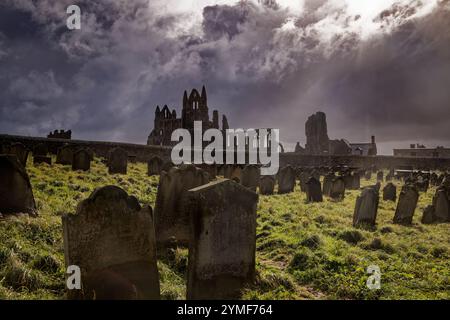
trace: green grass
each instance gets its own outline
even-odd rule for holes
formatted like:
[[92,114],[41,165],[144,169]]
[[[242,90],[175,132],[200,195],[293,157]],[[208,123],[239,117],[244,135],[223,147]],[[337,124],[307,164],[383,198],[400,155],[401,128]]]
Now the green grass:
[[[352,227],[352,218],[355,200],[360,191],[347,191],[345,201],[335,202],[325,197],[323,203],[305,204],[305,196],[297,186],[294,193],[284,195],[260,196],[258,207],[256,283],[243,291],[243,299],[450,299],[450,239],[449,224],[425,225],[420,223],[423,208],[431,202],[435,189],[431,188],[426,194],[421,194],[412,226],[402,226],[391,224],[396,204],[380,200],[376,230],[357,229]],[[128,175],[108,175],[106,166],[96,158],[92,163],[90,172],[73,172],[69,166],[54,165],[50,167],[45,164],[35,167],[30,162],[27,167],[40,216],[33,218],[22,216],[0,221],[0,299],[64,299],[64,258],[62,238],[61,214],[74,212],[79,201],[88,197],[95,188],[111,184],[120,186],[131,195],[136,196],[141,204],[148,204],[154,207],[158,182],[158,177],[146,177],[146,163],[129,163]],[[179,248],[157,262],[160,274],[161,294],[163,299],[185,299],[188,250]],[[366,270],[369,265],[378,265],[381,270],[381,289],[372,291],[366,288],[367,277]],[[376,183],[362,179],[362,186]]]

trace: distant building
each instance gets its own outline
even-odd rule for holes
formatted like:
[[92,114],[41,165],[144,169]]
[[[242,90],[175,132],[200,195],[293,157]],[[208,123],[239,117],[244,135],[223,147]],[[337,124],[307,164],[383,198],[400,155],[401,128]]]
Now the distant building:
[[371,136],[371,142],[365,143],[350,143],[351,150],[352,155],[359,155],[366,156],[377,155],[377,148],[375,140],[375,136]]
[[409,149],[393,149],[394,156],[403,157],[408,157],[431,158],[450,158],[450,148],[445,148],[441,146],[434,148],[427,148],[423,145],[417,144],[411,144]]
[[[194,128],[194,121],[201,121],[203,132],[211,128],[219,129],[219,116],[218,111],[214,110],[213,113],[212,120],[210,120],[206,89],[203,85],[201,94],[195,89],[192,90],[189,96],[186,91],[184,92],[181,117],[177,119],[177,114],[175,110],[170,111],[170,110],[166,104],[161,110],[158,105],[155,112],[154,124],[154,128],[148,137],[147,144],[150,145],[155,145],[172,146],[178,142],[171,142],[171,136],[173,131],[180,128],[186,129],[193,132]],[[229,129],[228,121],[225,115],[222,116],[222,130]]]
[[70,140],[71,138],[71,134],[72,134],[71,130],[66,131],[64,130],[54,130],[54,131],[49,133],[47,136],[47,138],[56,139],[66,139]]

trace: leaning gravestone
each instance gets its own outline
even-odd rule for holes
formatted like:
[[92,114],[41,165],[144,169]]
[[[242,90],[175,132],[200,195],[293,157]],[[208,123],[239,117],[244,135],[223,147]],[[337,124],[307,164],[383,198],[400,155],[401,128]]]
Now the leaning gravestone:
[[258,195],[252,191],[231,180],[219,180],[197,188],[189,190],[189,208],[192,233],[192,239],[189,246],[187,294],[187,299],[236,299],[240,297],[241,290],[247,285],[254,282],[255,274],[256,228],[256,210],[258,199]]
[[17,155],[16,156],[21,164],[25,167],[27,162],[29,152],[23,144],[18,142],[19,143],[13,143],[9,148],[9,153],[15,155]]
[[295,176],[296,178],[295,170],[289,165],[279,170],[278,175],[278,192],[279,194],[283,194],[293,192],[295,185]]
[[163,160],[158,156],[153,156],[148,162],[148,176],[157,175],[158,175],[161,173],[163,164]]
[[307,201],[310,202],[322,202],[323,200],[321,185],[320,181],[316,178],[312,177],[308,180],[307,185],[307,189],[306,193]]
[[204,171],[192,165],[182,165],[179,167],[174,167],[167,172],[163,171],[161,173],[157,194],[155,209],[155,226],[157,241],[158,245],[163,246],[172,241],[173,238],[182,245],[188,245],[190,236],[188,212],[185,209],[185,197],[188,190],[205,184],[209,182],[209,175]]
[[58,164],[67,165],[71,165],[73,160],[73,152],[72,147],[68,145],[65,145],[58,149],[56,160],[57,165]]
[[109,156],[108,163],[109,174],[127,174],[127,169],[128,155],[126,151],[124,149],[120,148],[115,148],[110,152]]
[[10,214],[27,213],[33,216],[36,216],[36,206],[30,181],[25,169],[22,164],[18,161],[17,157],[13,155],[0,155],[0,214]]
[[358,196],[356,200],[354,213],[353,218],[353,226],[355,227],[363,225],[375,226],[378,208],[379,200],[379,193],[377,189],[373,187],[367,187],[362,190],[361,195]]
[[260,178],[260,170],[258,166],[256,165],[246,165],[242,171],[241,176],[242,177],[241,184],[246,187],[255,192],[259,184]]
[[90,167],[91,158],[87,150],[81,149],[73,153],[72,170],[76,171],[77,170],[87,171],[91,168]]
[[274,191],[276,180],[273,176],[262,176],[260,179],[259,186],[259,190],[260,194],[265,195],[271,195],[275,192]]
[[65,260],[66,267],[73,265],[80,267],[81,271],[82,290],[69,290],[68,297],[74,299],[83,299],[110,300],[121,299],[160,299],[159,276],[157,266],[156,250],[152,211],[150,206],[141,208],[137,199],[116,186],[107,186],[94,191],[89,198],[81,202],[78,206],[76,214],[62,216]]
[[383,200],[386,201],[396,201],[396,186],[392,183],[388,183],[383,189]]
[[343,200],[345,197],[345,185],[344,181],[342,177],[335,177],[332,182],[331,185],[330,193],[330,197],[335,200]]
[[414,212],[416,208],[419,196],[419,194],[415,186],[411,185],[404,185],[401,190],[393,222],[397,224],[411,224],[413,218]]
[[438,222],[450,222],[450,206],[449,193],[446,187],[442,186],[436,190],[436,191],[435,195],[433,199],[433,205],[435,209],[434,213],[435,221]]

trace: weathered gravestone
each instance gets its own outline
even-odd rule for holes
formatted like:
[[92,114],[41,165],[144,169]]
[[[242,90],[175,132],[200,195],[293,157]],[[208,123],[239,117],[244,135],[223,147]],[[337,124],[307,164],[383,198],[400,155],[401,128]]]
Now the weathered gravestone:
[[388,183],[383,189],[383,200],[386,201],[393,201],[395,202],[397,197],[396,196],[396,186],[392,183]]
[[256,210],[258,199],[258,195],[252,191],[231,180],[219,180],[189,191],[189,208],[191,220],[192,235],[189,247],[188,270],[187,299],[236,299],[240,297],[240,293],[243,288],[254,281],[255,275],[256,227]]
[[382,182],[383,182],[384,179],[384,175],[383,171],[379,171],[377,174],[377,181]]
[[450,222],[450,203],[449,196],[450,192],[449,191],[445,186],[442,186],[437,189],[434,197],[433,198],[433,205],[435,209],[434,214],[434,222]]
[[260,178],[260,170],[258,166],[256,165],[246,165],[242,171],[241,178],[242,176],[241,184],[246,187],[255,192],[259,184]]
[[413,218],[414,212],[416,208],[419,196],[419,194],[416,187],[412,185],[404,185],[400,193],[398,202],[394,217],[393,222],[397,224],[411,224]]
[[27,213],[33,216],[36,216],[36,206],[31,185],[27,174],[23,166],[14,155],[0,155],[0,213],[4,215],[9,214]]
[[43,143],[40,143],[36,145],[33,150],[33,156],[46,156],[48,153],[48,149],[47,145]]
[[29,152],[25,146],[21,143],[13,143],[9,148],[9,153],[15,155],[21,164],[25,167],[27,162]]
[[155,224],[156,236],[158,245],[163,246],[172,241],[173,238],[182,245],[188,245],[190,236],[189,223],[189,218],[188,213],[185,208],[185,203],[187,191],[191,189],[209,183],[209,175],[204,171],[192,165],[182,165],[179,167],[174,167],[167,172],[161,172],[155,207]]
[[53,164],[52,163],[52,159],[51,157],[36,155],[34,155],[33,158],[33,163],[34,165],[38,164],[45,163],[49,165]]
[[320,181],[315,178],[316,177],[312,177],[308,180],[307,185],[306,197],[308,202],[322,202],[323,200],[321,185]]
[[336,178],[334,174],[332,173],[330,173],[324,176],[323,185],[322,189],[323,195],[328,196],[330,196],[331,192],[332,184],[334,179]]
[[307,181],[309,180],[310,176],[310,174],[306,172],[302,171],[299,176],[300,184],[300,188],[302,192],[306,192],[307,190]]
[[72,170],[76,171],[77,170],[87,171],[91,168],[90,167],[91,158],[87,150],[81,149],[76,151],[73,155],[72,168]]
[[288,165],[279,170],[278,175],[278,192],[279,194],[283,194],[293,192],[295,185],[295,176],[296,178],[295,170],[289,165]]
[[436,222],[435,211],[435,207],[432,205],[427,205],[429,206],[425,207],[421,221],[424,224],[430,224]]
[[345,197],[345,184],[343,179],[341,178],[343,177],[335,177],[332,182],[329,196],[333,199],[336,200],[343,200]]
[[57,165],[58,164],[67,165],[71,165],[73,160],[73,152],[72,147],[68,145],[65,145],[58,149],[56,160]]
[[379,200],[379,191],[374,187],[368,187],[363,189],[361,193],[356,200],[354,213],[353,218],[353,226],[355,227],[363,225],[375,226],[378,208]]
[[359,190],[360,188],[360,174],[358,172],[354,172],[352,175],[351,189],[354,190]]
[[128,155],[126,151],[124,149],[120,148],[115,148],[110,152],[109,156],[108,163],[109,174],[127,174],[127,169]]
[[160,299],[159,276],[157,266],[155,236],[153,222],[152,209],[148,206],[141,208],[137,199],[116,186],[107,186],[94,191],[89,198],[81,202],[78,206],[76,214],[62,216],[65,260],[66,266],[77,265],[81,270],[82,290],[69,290],[68,297],[74,299]]
[[276,179],[272,176],[263,176],[260,178],[259,189],[260,194],[265,195],[272,195],[274,192],[275,185],[276,183]]
[[163,164],[163,160],[158,156],[153,156],[148,162],[148,176],[157,175],[158,175],[161,173]]

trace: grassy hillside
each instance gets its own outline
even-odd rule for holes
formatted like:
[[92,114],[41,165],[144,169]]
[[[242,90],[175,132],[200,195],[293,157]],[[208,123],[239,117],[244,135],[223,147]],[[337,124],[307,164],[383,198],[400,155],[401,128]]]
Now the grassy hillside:
[[[257,248],[257,280],[256,285],[243,291],[244,299],[320,299],[450,299],[450,224],[422,225],[420,219],[424,207],[431,202],[434,188],[421,195],[412,227],[391,224],[396,204],[381,200],[377,219],[378,227],[373,231],[353,228],[351,224],[355,200],[360,191],[347,191],[345,201],[335,203],[326,197],[323,203],[305,205],[305,195],[297,187],[294,193],[284,195],[260,196],[258,209]],[[158,182],[158,177],[146,177],[146,163],[129,164],[128,175],[109,175],[105,166],[96,158],[89,173],[73,172],[69,166],[53,165],[27,166],[39,212],[39,218],[19,217],[0,221],[0,299],[64,299],[64,264],[61,219],[63,213],[74,212],[79,201],[88,197],[95,188],[111,184],[120,186],[130,194],[136,196],[142,204],[149,204],[154,207]],[[170,257],[157,262],[160,271],[162,298],[167,299],[183,299],[185,295],[185,282],[187,266],[187,249],[177,249]],[[382,271],[381,290],[371,291],[366,288],[366,268],[370,265],[378,265]],[[376,183],[362,180],[363,185]]]

